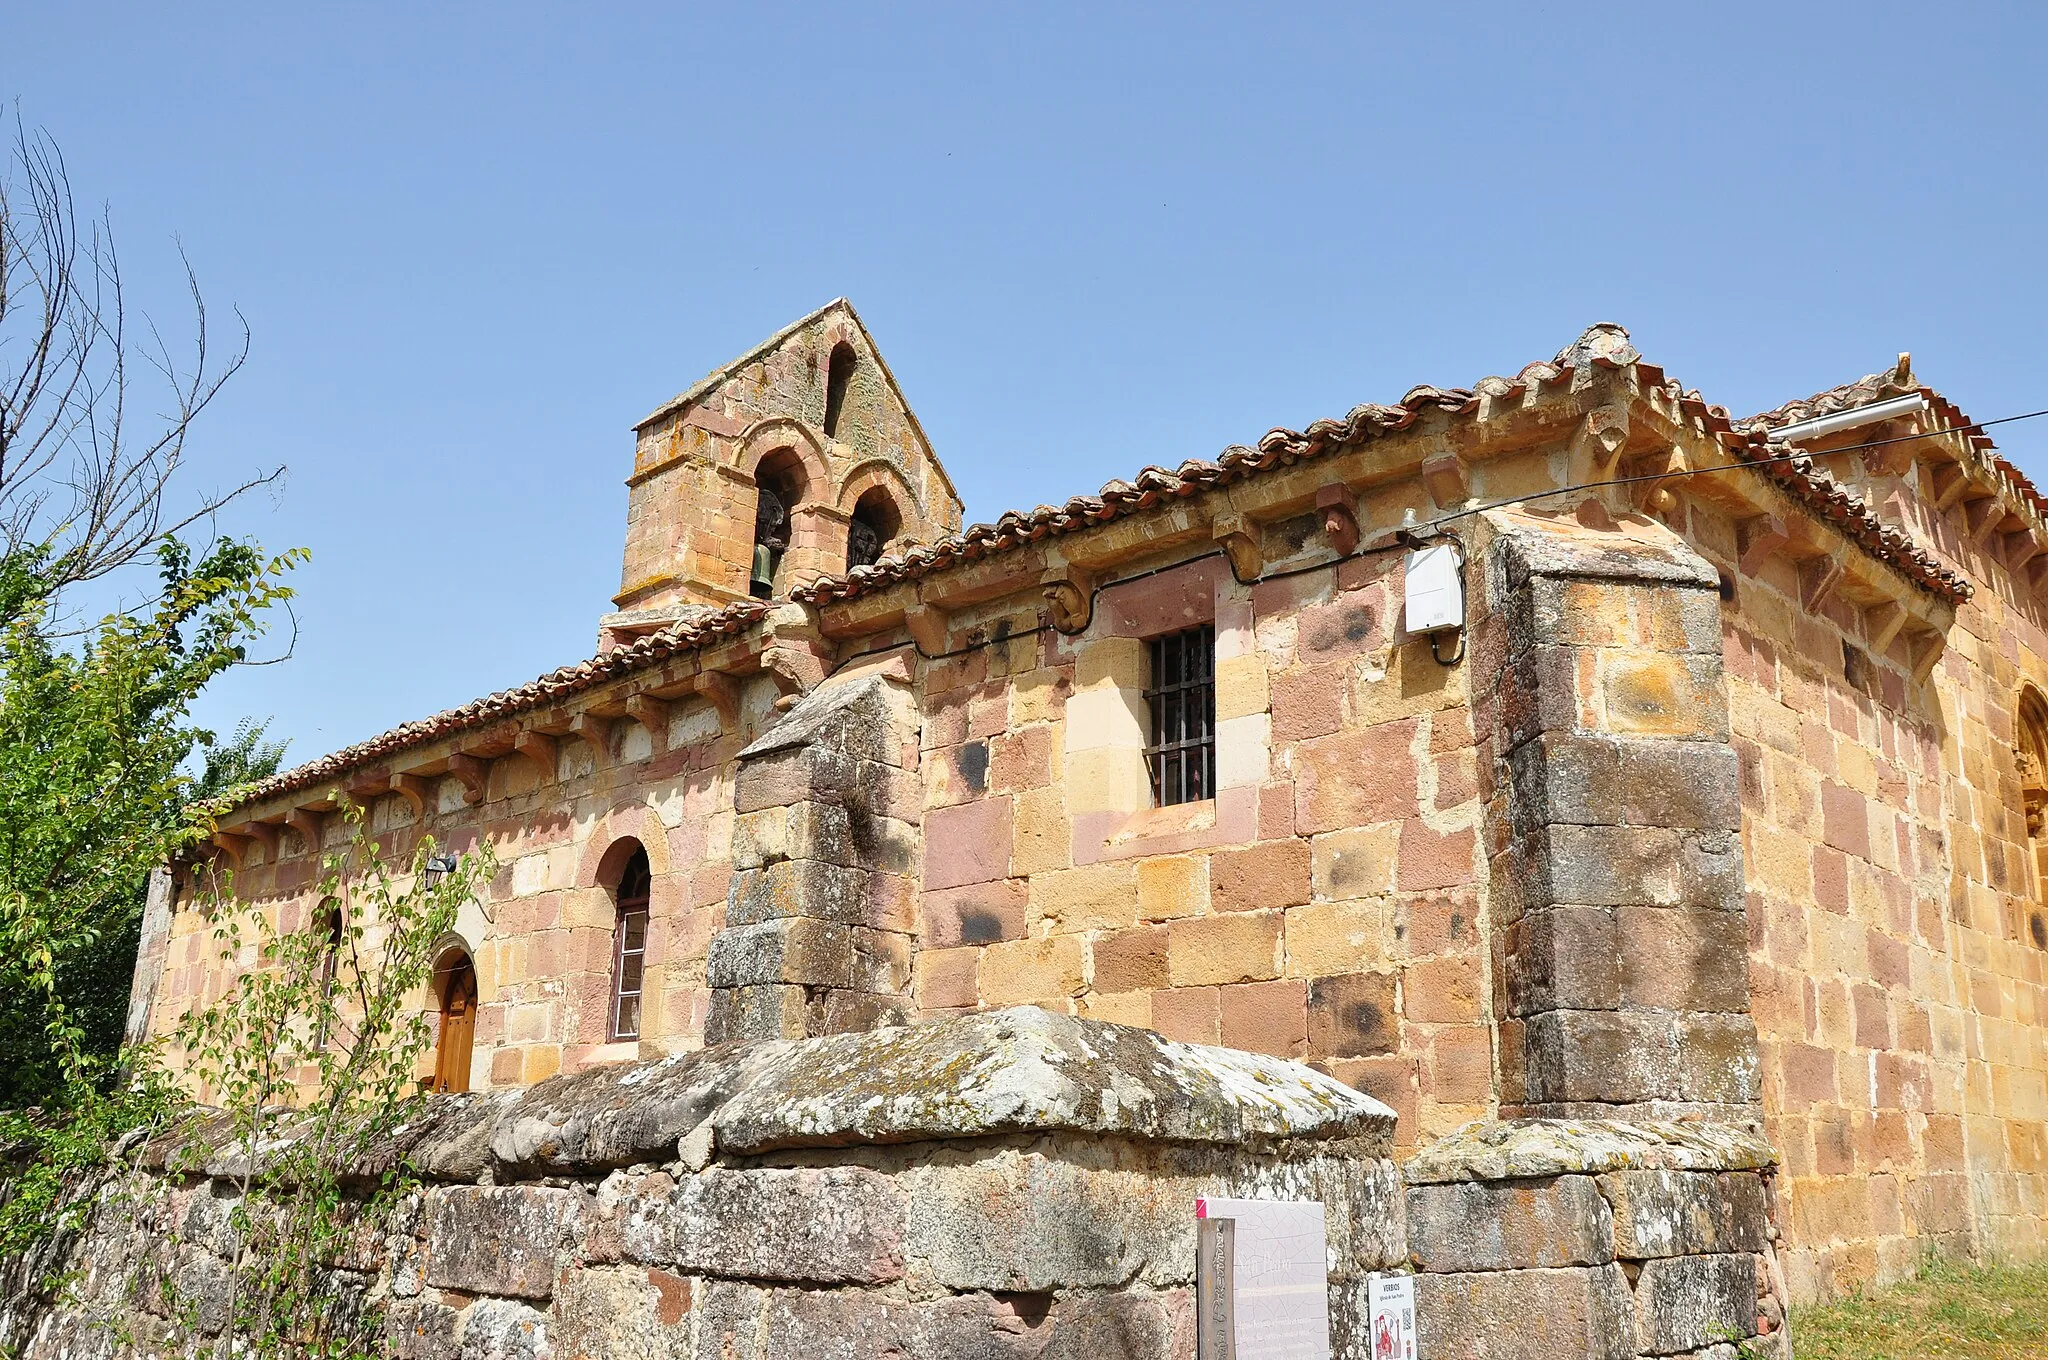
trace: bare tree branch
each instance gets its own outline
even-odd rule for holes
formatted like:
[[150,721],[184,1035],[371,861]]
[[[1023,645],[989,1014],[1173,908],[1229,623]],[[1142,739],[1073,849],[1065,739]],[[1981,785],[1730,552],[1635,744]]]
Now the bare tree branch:
[[[39,554],[47,594],[106,576],[250,490],[278,480],[282,467],[200,500],[184,514],[167,510],[171,481],[183,464],[189,429],[248,358],[250,332],[239,312],[234,315],[239,338],[223,359],[215,356],[207,308],[189,261],[180,250],[192,312],[192,338],[177,355],[151,319],[141,316],[141,335],[132,334],[120,263],[107,213],[80,219],[61,152],[46,134],[26,131],[17,114],[10,163],[0,185],[0,552]],[[129,410],[139,384],[161,394],[159,409],[145,419]]]

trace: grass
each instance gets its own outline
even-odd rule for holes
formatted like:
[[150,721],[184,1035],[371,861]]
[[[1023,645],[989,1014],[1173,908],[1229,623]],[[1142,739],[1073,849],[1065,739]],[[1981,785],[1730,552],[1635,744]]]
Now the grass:
[[1926,1356],[1958,1360],[2007,1360],[2048,1356],[2048,1263],[2017,1267],[1977,1268],[1948,1263],[1932,1263],[1911,1281],[1824,1307],[1794,1309],[1792,1323],[1796,1360],[1923,1360]]

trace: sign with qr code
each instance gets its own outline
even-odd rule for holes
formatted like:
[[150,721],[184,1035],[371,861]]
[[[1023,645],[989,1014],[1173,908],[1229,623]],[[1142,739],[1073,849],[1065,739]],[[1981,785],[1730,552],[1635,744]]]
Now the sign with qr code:
[[1370,1352],[1371,1360],[1418,1360],[1414,1278],[1410,1275],[1375,1275],[1369,1280]]

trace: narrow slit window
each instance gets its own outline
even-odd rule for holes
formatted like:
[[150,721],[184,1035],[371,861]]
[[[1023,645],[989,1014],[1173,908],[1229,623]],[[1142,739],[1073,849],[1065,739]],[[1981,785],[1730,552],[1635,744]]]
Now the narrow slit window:
[[1214,798],[1215,775],[1214,626],[1204,626],[1152,640],[1152,683],[1146,694],[1150,711],[1150,738],[1146,754],[1155,805],[1165,806]]
[[651,879],[646,852],[641,849],[628,863],[618,884],[610,1036],[611,1041],[633,1040],[641,1036],[642,1000]]

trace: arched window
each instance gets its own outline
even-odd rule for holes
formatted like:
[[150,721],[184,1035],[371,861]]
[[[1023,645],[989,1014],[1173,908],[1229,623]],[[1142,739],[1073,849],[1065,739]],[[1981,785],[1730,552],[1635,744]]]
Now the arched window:
[[2022,692],[2019,705],[2016,759],[2020,778],[2024,823],[2035,872],[2035,902],[2025,915],[2020,933],[2038,947],[2048,948],[2048,704],[2039,692],[2030,687]]
[[828,439],[836,437],[847,393],[858,362],[856,353],[850,344],[843,341],[834,346],[829,359],[823,432]]
[[644,968],[648,929],[651,876],[646,850],[638,849],[624,867],[615,891],[616,916],[609,1030],[608,1039],[614,1042],[638,1039],[641,1033]]
[[749,587],[752,597],[765,599],[773,596],[780,565],[790,543],[792,512],[797,508],[805,489],[802,466],[792,450],[782,449],[765,456],[756,469],[757,507]]
[[848,529],[847,568],[870,565],[878,560],[885,544],[895,537],[901,528],[901,516],[885,492],[876,487],[864,493],[856,503]]
[[442,1092],[468,1092],[478,996],[477,980],[473,963],[466,951],[457,948],[446,953],[435,967],[434,985],[439,1005],[439,1027],[435,1053],[436,1061],[432,1089]]
[[321,924],[324,932],[323,951],[320,964],[321,1006],[316,1036],[316,1047],[324,1048],[330,1033],[333,1000],[338,978],[339,955],[344,941],[344,919],[339,899],[329,898],[322,903]]

